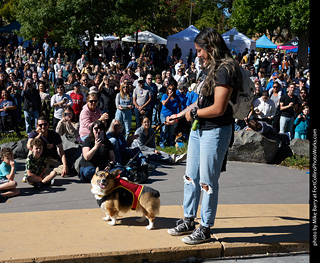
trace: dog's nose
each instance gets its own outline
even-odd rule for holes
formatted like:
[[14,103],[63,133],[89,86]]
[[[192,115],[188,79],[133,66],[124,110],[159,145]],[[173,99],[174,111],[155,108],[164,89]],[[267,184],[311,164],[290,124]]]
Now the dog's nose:
[[101,181],[102,184],[105,184],[107,180],[105,179],[107,178],[103,178]]

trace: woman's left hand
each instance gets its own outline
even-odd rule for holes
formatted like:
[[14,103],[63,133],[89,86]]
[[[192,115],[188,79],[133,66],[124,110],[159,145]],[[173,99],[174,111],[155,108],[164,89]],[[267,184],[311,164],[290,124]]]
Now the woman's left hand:
[[185,116],[186,120],[190,122],[191,121],[193,120],[190,114],[190,111],[189,111],[187,112],[186,112]]

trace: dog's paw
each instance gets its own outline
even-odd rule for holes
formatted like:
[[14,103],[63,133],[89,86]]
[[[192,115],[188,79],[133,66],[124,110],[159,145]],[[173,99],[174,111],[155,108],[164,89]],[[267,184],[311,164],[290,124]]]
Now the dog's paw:
[[107,217],[103,217],[103,221],[107,221],[111,220],[110,217],[111,216],[105,216]]
[[135,220],[135,221],[139,223],[143,223],[146,219],[146,217],[142,217]]
[[154,228],[153,224],[148,224],[150,225],[146,226],[147,231],[148,230],[152,230]]
[[116,219],[112,218],[111,219],[111,220],[108,224],[112,226],[116,225]]

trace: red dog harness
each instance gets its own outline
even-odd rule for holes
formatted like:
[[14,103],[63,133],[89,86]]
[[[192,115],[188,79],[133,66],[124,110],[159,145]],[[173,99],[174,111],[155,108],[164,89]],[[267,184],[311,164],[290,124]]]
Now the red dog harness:
[[[119,173],[115,180],[115,186],[114,190],[121,187],[122,188],[128,191],[132,194],[133,198],[132,207],[131,205],[131,210],[136,210],[138,206],[138,202],[140,198],[144,186],[137,184],[121,178]],[[99,207],[109,198],[112,193],[102,197],[101,199],[96,200]]]
[[136,210],[138,205],[138,202],[139,200],[144,186],[131,182],[121,178],[119,174],[115,180],[116,186],[115,184],[115,189],[121,187],[129,191],[133,196],[133,201],[131,209],[134,210]]

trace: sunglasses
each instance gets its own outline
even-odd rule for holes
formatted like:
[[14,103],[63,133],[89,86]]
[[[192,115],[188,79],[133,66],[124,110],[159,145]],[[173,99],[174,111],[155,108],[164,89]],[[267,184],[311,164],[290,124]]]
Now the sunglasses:
[[97,103],[97,100],[89,100],[90,103]]
[[102,130],[102,129],[98,127],[94,127],[93,129],[97,132],[100,130]]
[[43,127],[47,126],[48,123],[41,123],[43,124],[38,124],[39,127]]

